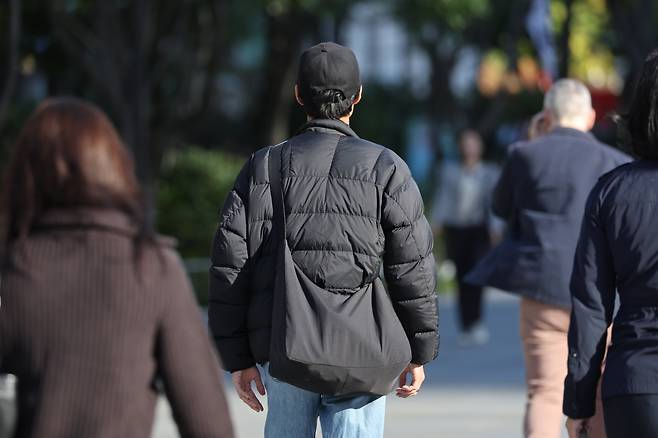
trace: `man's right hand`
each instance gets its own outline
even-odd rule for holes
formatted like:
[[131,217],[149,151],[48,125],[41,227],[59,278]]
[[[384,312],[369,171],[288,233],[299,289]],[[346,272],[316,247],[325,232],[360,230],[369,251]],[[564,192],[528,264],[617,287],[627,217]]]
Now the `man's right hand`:
[[236,371],[232,373],[232,380],[235,387],[241,400],[247,404],[252,409],[257,412],[265,410],[253,391],[252,386],[253,381],[259,393],[264,396],[266,391],[261,379],[260,373],[256,366],[254,366],[243,370]]
[[[420,388],[425,379],[425,375],[423,366],[411,363],[401,374],[399,380],[399,386],[396,390],[396,395],[402,398],[406,398],[417,395]],[[407,385],[407,376],[411,375],[411,383]]]

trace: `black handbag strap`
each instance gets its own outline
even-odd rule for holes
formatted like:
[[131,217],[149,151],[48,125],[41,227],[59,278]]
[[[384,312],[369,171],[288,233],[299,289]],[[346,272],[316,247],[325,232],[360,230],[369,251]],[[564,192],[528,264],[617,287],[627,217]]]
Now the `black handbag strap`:
[[268,159],[268,167],[270,187],[273,208],[272,231],[272,235],[277,241],[282,242],[286,239],[286,218],[282,185],[282,155],[283,143],[269,148]]

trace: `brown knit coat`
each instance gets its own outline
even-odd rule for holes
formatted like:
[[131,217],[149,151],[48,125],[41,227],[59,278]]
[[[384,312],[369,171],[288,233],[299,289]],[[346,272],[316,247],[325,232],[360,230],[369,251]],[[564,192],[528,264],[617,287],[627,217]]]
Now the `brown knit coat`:
[[35,231],[24,241],[13,246],[2,274],[0,318],[0,366],[2,371],[16,374],[19,380],[17,437],[42,438],[148,438],[151,431],[157,394],[153,384],[158,376],[163,383],[182,437],[233,437],[217,359],[205,330],[185,272],[177,253],[165,244],[147,245],[136,256],[133,238],[135,230],[126,216],[116,211],[86,209],[53,211],[45,214]]

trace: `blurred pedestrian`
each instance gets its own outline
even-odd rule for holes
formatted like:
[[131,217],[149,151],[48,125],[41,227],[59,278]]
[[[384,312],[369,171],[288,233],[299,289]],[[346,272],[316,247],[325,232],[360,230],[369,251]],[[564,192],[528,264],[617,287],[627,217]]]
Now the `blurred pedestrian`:
[[495,165],[482,161],[483,145],[480,135],[475,130],[464,130],[459,137],[459,145],[460,159],[459,163],[447,162],[442,166],[432,218],[435,234],[444,235],[447,258],[455,263],[458,288],[459,317],[461,332],[459,343],[465,346],[485,344],[490,336],[482,321],[482,287],[463,282],[464,277],[485,254],[492,244],[500,239],[503,224],[492,215],[490,210],[493,190],[498,179],[500,171]]
[[[569,372],[564,389],[564,412],[569,417],[568,426],[570,437],[577,437],[581,429],[591,429],[592,415],[599,414],[594,397],[606,348],[606,330],[612,324],[612,343],[608,350],[602,385],[602,392],[605,426],[608,438],[653,438],[658,436],[658,362],[655,354],[658,348],[658,241],[655,236],[658,228],[658,129],[658,50],[654,50],[645,61],[630,109],[624,121],[628,131],[630,144],[635,153],[641,160],[615,170],[600,180],[589,197],[575,259],[571,285],[573,302],[569,335]],[[619,296],[620,306],[613,323],[616,292]]]
[[0,371],[16,374],[18,417],[14,436],[23,438],[116,437],[150,437],[158,394],[155,381],[162,380],[182,437],[233,437],[217,359],[180,259],[169,240],[154,236],[147,222],[131,158],[108,118],[95,106],[75,98],[56,98],[43,101],[24,126],[17,141],[4,188],[3,220],[6,233],[2,240],[3,253],[0,318]]
[[541,111],[533,116],[530,121],[528,128],[528,139],[532,140],[536,138],[549,132],[551,127],[549,126],[550,121],[546,117],[544,111]]
[[[225,367],[231,374],[240,398],[256,412],[264,408],[253,391],[252,383],[262,396],[267,392],[268,410],[265,428],[266,438],[313,438],[319,416],[324,437],[383,437],[385,398],[376,393],[336,396],[332,393],[303,389],[337,369],[355,366],[354,358],[377,343],[363,344],[363,339],[369,340],[373,326],[350,335],[342,326],[358,325],[364,315],[371,315],[377,300],[371,298],[374,289],[385,293],[380,302],[392,300],[395,311],[383,331],[399,328],[404,348],[410,351],[399,372],[398,397],[416,396],[424,379],[423,365],[435,358],[438,350],[438,322],[435,291],[435,275],[431,229],[423,214],[423,201],[405,162],[388,149],[359,138],[349,125],[350,117],[363,96],[356,57],[350,49],[331,43],[324,43],[307,49],[301,57],[295,96],[309,121],[287,142],[255,152],[240,173],[221,213],[219,226],[213,242],[209,311],[210,325]],[[331,345],[340,353],[307,381],[301,375],[284,380],[273,378],[271,350],[277,340],[289,335],[298,336],[304,340],[286,347],[310,350],[312,362]],[[283,265],[306,284],[306,292],[321,292],[323,297],[305,315],[291,310],[291,301],[276,294]],[[323,346],[308,341],[305,334],[273,320],[273,309],[286,307],[288,321],[303,317],[310,328],[323,319],[333,325],[331,331],[321,333]],[[342,315],[339,308],[326,313],[327,302],[350,304],[356,300],[370,306],[357,315]],[[358,379],[341,377],[334,382],[348,388],[360,387]],[[377,376],[378,369],[363,368],[361,376],[365,381]],[[379,279],[382,258],[390,299]],[[279,246],[286,242],[293,266],[285,261]],[[334,361],[344,358],[342,365]]]
[[[563,384],[567,371],[567,335],[571,303],[569,287],[575,249],[587,196],[601,175],[628,161],[629,157],[614,149],[599,142],[588,132],[594,124],[595,116],[589,92],[581,82],[569,78],[556,81],[544,98],[544,118],[550,128],[548,133],[513,146],[494,194],[493,211],[508,222],[509,236],[484,259],[466,279],[482,285],[486,284],[521,295],[520,314],[520,331],[523,344],[526,370],[527,403],[523,432],[527,438],[556,438],[561,436]],[[599,417],[599,432],[590,436],[602,435],[602,423]]]

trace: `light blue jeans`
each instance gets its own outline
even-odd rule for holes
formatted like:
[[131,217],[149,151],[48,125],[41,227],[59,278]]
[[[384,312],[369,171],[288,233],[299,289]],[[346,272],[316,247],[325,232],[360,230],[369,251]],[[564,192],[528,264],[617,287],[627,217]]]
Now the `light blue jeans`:
[[265,428],[265,438],[315,438],[318,417],[324,438],[382,438],[384,430],[385,408],[385,397],[366,395],[351,397],[339,397],[322,395],[304,390],[270,377],[267,364],[260,370],[267,392],[268,409]]

